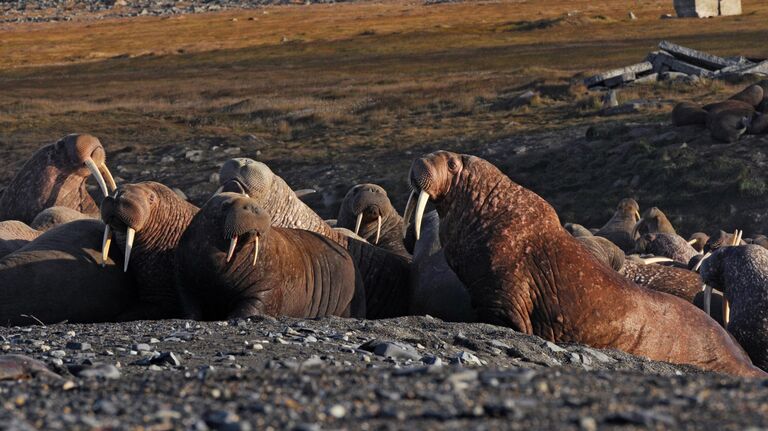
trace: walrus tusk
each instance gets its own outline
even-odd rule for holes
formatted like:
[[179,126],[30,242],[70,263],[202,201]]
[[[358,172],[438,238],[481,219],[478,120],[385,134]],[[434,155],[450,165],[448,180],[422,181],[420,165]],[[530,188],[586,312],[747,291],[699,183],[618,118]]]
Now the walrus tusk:
[[420,237],[420,232],[421,224],[423,216],[429,196],[425,191],[421,190],[417,202],[415,216],[415,237],[418,241]]
[[722,304],[722,315],[724,326],[727,329],[728,324],[730,320],[730,306],[729,302],[725,296],[726,295],[723,295]]
[[101,265],[103,268],[106,264],[108,257],[109,250],[111,245],[112,238],[112,234],[111,229],[109,225],[105,225],[105,227],[102,244],[102,258]]
[[359,235],[359,232],[363,216],[363,215],[362,211],[357,217],[356,219],[356,223],[355,227],[354,232],[356,235]]
[[110,191],[114,191],[118,188],[117,187],[116,183],[113,177],[106,164],[105,162],[101,167],[102,167],[102,172]]
[[230,261],[233,255],[236,246],[237,244],[238,238],[236,235],[231,238],[229,247],[226,259],[226,263]]
[[713,253],[711,252],[707,252],[699,261],[694,267],[693,270],[694,272],[698,272],[704,260],[705,260]]
[[302,198],[302,197],[313,193],[317,193],[315,189],[300,189],[293,192],[298,198]]
[[255,238],[254,252],[253,263],[252,261],[252,266],[256,266],[255,265],[257,261],[259,250],[259,237],[258,234]]
[[382,218],[380,214],[377,219],[377,228],[375,240],[374,244],[378,244],[380,237],[381,228],[382,222]]
[[707,314],[711,316],[711,303],[712,291],[712,287],[706,284],[704,286],[704,310]]
[[124,272],[127,272],[128,267],[131,253],[133,246],[135,235],[135,230],[129,226],[126,231],[126,241],[124,261]]
[[213,195],[217,195],[221,193],[223,191],[224,187],[225,186],[220,186],[214,193]]
[[403,219],[405,224],[403,232],[403,238],[407,237],[407,230],[410,224],[410,220],[413,214],[414,206],[415,202],[414,198],[416,191],[412,190],[409,196],[406,207],[405,207]]
[[742,231],[737,229],[734,233],[734,237],[731,245],[733,246],[737,246],[740,244],[742,235],[743,233]]
[[692,246],[693,245],[697,242],[697,239],[691,239],[693,240],[689,240],[688,243],[688,244]]
[[87,158],[84,163],[91,173],[95,178],[99,185],[105,197],[108,196],[108,191],[106,183],[102,175],[94,161],[90,158]]
[[641,216],[639,212],[640,211],[635,211],[635,214],[637,218],[638,222],[640,221],[642,217]]
[[674,260],[670,258],[664,257],[652,257],[648,258],[642,258],[642,260],[645,265],[657,263],[668,262],[674,262]]

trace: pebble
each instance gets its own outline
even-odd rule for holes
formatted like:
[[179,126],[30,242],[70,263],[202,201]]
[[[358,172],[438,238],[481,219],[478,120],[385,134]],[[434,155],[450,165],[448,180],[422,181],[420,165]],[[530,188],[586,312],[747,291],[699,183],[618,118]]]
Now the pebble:
[[481,361],[478,357],[471,353],[464,351],[457,353],[454,361],[462,365],[475,366],[481,366],[483,365]]
[[58,358],[63,358],[66,356],[66,352],[63,350],[54,350],[49,353],[49,354],[51,357]]
[[335,418],[340,419],[346,416],[347,412],[346,408],[342,405],[338,404],[336,404],[329,409],[328,412],[329,415]]
[[84,368],[77,374],[78,377],[87,378],[119,379],[122,375],[115,365],[109,364],[98,364],[93,366]]
[[359,347],[362,350],[373,352],[375,355],[389,358],[407,360],[419,360],[420,356],[413,347],[404,343],[385,341],[381,341],[375,339],[365,343]]

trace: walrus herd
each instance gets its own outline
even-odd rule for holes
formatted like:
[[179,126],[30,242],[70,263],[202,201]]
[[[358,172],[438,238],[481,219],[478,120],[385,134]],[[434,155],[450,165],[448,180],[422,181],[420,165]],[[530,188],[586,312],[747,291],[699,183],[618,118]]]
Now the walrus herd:
[[[768,361],[768,319],[764,318],[768,297],[768,250],[736,233],[695,234],[687,240],[680,237],[662,211],[654,206],[641,214],[640,204],[632,198],[621,199],[613,216],[602,228],[590,230],[576,224],[562,225],[554,209],[541,197],[516,183],[487,160],[440,150],[414,160],[407,178],[412,190],[402,217],[379,184],[359,184],[348,190],[335,223],[324,222],[287,184],[265,164],[248,158],[229,159],[219,170],[220,187],[199,209],[157,181],[116,185],[107,167],[106,153],[97,137],[71,134],[35,153],[0,196],[0,325],[180,318],[214,320],[262,315],[312,318],[330,316],[374,319],[425,313],[447,320],[502,325],[555,342],[576,342],[599,348],[613,348],[655,360],[692,365],[708,370],[764,379]],[[710,312],[722,291],[722,326],[695,304]],[[89,192],[85,182],[91,177],[98,187]]]

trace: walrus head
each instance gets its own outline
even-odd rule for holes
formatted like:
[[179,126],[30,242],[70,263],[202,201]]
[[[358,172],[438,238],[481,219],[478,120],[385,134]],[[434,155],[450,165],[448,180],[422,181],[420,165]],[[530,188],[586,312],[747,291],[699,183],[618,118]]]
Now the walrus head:
[[73,134],[61,138],[58,142],[41,147],[24,165],[5,189],[0,200],[0,219],[16,219],[29,224],[40,211],[52,206],[65,206],[90,215],[97,215],[98,207],[85,188],[85,182],[89,176],[93,176],[99,186],[101,194],[105,196],[116,187],[114,180],[105,163],[105,151],[98,139],[88,134]]
[[642,236],[648,233],[676,233],[670,222],[664,213],[658,207],[652,207],[647,210],[642,217],[634,227],[632,235],[635,236],[638,234]]
[[415,236],[418,241],[420,234],[420,227],[425,208],[428,200],[439,202],[451,191],[459,177],[469,156],[464,156],[446,151],[438,151],[413,161],[409,179],[412,190],[407,203],[404,215],[406,223],[410,222],[411,216],[415,214]]
[[257,201],[265,199],[268,195],[271,188],[275,175],[266,164],[247,158],[235,158],[229,160],[223,164],[220,170],[220,192],[228,192],[244,194],[257,200]]
[[343,199],[337,220],[337,226],[350,229],[354,226],[354,233],[367,237],[361,234],[361,226],[372,224],[376,224],[376,233],[373,243],[378,245],[381,234],[382,218],[394,211],[385,189],[375,184],[358,184],[350,189]]
[[630,217],[636,221],[637,223],[641,218],[639,210],[639,205],[635,199],[629,198],[623,198],[619,203],[616,210],[616,214],[621,214]]
[[271,223],[269,214],[258,206],[254,199],[235,193],[222,193],[217,197],[218,207],[214,222],[216,226],[220,226],[223,239],[229,243],[226,258],[227,263],[232,259],[238,244],[254,243],[252,265],[256,264],[258,257],[260,239],[266,237],[270,229]]
[[690,236],[688,242],[697,252],[702,253],[706,243],[709,239],[708,235],[702,232],[696,232]]

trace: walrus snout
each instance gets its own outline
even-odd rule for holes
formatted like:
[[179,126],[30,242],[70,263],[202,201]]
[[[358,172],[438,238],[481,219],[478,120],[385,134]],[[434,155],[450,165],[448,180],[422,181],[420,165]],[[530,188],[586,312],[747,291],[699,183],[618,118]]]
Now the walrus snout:
[[106,196],[102,202],[101,214],[105,227],[102,243],[102,267],[106,263],[112,240],[112,230],[125,231],[126,241],[124,256],[124,272],[127,272],[136,232],[141,231],[151,214],[151,206],[157,203],[158,197],[150,190],[145,190],[141,184],[128,184],[115,192],[114,196]]

